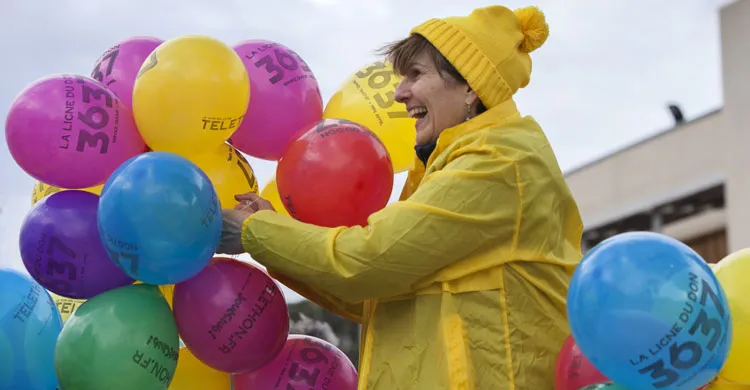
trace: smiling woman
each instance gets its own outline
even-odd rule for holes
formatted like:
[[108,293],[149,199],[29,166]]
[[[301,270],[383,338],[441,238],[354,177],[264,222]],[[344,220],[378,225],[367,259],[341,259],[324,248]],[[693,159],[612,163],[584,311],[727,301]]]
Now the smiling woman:
[[407,106],[410,116],[417,118],[416,152],[421,161],[410,172],[400,200],[369,216],[366,226],[328,228],[306,224],[274,212],[272,205],[252,193],[236,197],[249,203],[223,212],[222,242],[218,250],[229,254],[247,251],[279,281],[327,309],[363,324],[359,390],[413,389],[502,389],[533,390],[554,388],[555,359],[569,331],[565,313],[565,298],[571,273],[581,259],[582,222],[577,207],[542,128],[533,118],[520,115],[512,96],[530,82],[532,52],[543,44],[549,31],[543,14],[534,6],[513,11],[500,5],[477,9],[467,16],[429,20],[413,29],[410,36],[383,49],[403,78],[395,97]]
[[407,38],[384,47],[381,51],[392,63],[396,72],[404,76],[404,80],[396,90],[396,100],[406,104],[410,117],[417,118],[416,128],[417,132],[416,142],[418,146],[435,142],[441,132],[486,111],[486,107],[471,89],[461,73],[422,35],[414,34]]

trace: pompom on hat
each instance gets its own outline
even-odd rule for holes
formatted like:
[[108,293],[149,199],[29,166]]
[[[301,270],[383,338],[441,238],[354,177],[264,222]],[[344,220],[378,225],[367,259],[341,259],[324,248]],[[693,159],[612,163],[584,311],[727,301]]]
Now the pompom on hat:
[[431,19],[412,29],[411,33],[423,36],[436,47],[467,81],[487,108],[491,108],[511,98],[517,90],[524,87],[529,83],[532,65],[529,54],[543,45],[550,33],[544,14],[536,7],[531,6],[512,11],[506,7],[497,5],[476,9],[467,16]]

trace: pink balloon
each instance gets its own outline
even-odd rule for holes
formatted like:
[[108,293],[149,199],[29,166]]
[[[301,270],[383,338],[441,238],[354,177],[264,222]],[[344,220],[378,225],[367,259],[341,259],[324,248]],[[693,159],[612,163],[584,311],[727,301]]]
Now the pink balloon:
[[106,50],[98,59],[92,72],[91,77],[105,84],[111,91],[115,93],[128,108],[132,110],[132,100],[133,88],[136,77],[143,63],[148,57],[164,40],[151,37],[133,37],[120,42]]
[[240,390],[273,389],[287,390],[292,389],[319,390],[357,390],[358,375],[356,369],[346,355],[333,345],[325,341],[314,337],[303,335],[290,335],[281,352],[269,363],[258,370],[233,375],[235,389]]
[[322,119],[323,105],[317,80],[303,59],[292,50],[276,42],[261,40],[253,40],[239,43],[234,48],[245,64],[251,84],[251,97],[246,114],[241,124],[231,138],[230,142],[236,149],[255,157],[268,160],[279,160],[288,145],[306,130]]
[[78,189],[103,184],[120,164],[146,150],[146,145],[138,131],[131,112],[114,94],[97,81],[83,76],[64,74],[44,78],[29,85],[15,100],[11,106],[6,121],[6,140],[11,154],[19,166],[29,175],[42,182],[63,188]]
[[283,346],[289,331],[289,313],[283,294],[274,280],[261,270],[250,264],[227,258],[216,257],[195,277],[175,285],[173,300],[173,308],[178,330],[185,344],[195,356],[205,364],[215,369],[226,372],[241,372],[260,368],[276,356]]

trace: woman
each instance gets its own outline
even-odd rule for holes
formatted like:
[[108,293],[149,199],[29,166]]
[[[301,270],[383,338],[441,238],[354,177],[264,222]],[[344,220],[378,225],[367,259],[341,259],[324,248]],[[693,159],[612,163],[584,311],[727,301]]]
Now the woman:
[[542,45],[549,32],[542,12],[532,6],[514,12],[499,5],[475,10],[469,16],[430,20],[414,29],[410,37],[384,48],[388,58],[404,78],[396,94],[416,120],[417,168],[410,172],[401,200],[370,216],[368,227],[326,228],[305,224],[275,213],[270,203],[252,194],[236,196],[241,205],[224,212],[224,229],[220,252],[233,254],[247,251],[280,281],[328,309],[363,324],[359,389],[375,390],[428,389],[536,390],[553,388],[555,357],[569,331],[565,314],[565,298],[570,275],[580,259],[582,225],[578,210],[544,133],[534,119],[520,115],[511,96],[530,81],[531,61],[528,53]]

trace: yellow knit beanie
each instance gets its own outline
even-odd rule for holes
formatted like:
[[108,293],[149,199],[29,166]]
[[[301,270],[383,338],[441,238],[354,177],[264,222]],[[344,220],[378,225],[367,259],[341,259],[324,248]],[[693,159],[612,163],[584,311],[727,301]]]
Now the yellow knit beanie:
[[422,35],[436,47],[467,81],[487,108],[491,108],[512,97],[518,89],[526,86],[529,82],[531,70],[531,59],[529,53],[540,47],[548,37],[549,31],[544,14],[537,7],[526,7],[514,11],[502,6],[490,6],[474,10],[469,16],[429,20],[411,30],[411,33]]

